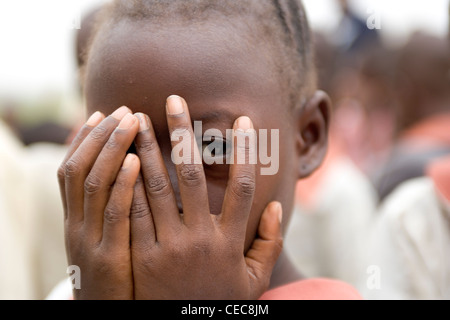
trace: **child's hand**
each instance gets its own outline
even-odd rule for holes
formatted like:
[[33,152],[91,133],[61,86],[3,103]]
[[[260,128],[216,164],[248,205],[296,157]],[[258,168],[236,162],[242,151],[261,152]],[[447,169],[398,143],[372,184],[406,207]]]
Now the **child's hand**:
[[[258,232],[259,238],[255,240],[249,251],[244,256],[244,245],[248,219],[252,204],[255,186],[255,164],[232,165],[222,211],[219,216],[210,215],[205,177],[202,164],[181,164],[176,166],[184,215],[180,214],[165,165],[150,120],[145,115],[138,114],[141,123],[140,130],[136,140],[136,148],[142,164],[142,175],[136,185],[130,218],[131,224],[131,244],[135,299],[258,299],[268,287],[273,267],[281,251],[282,244],[281,233],[281,205],[277,203],[269,203],[262,216]],[[170,134],[176,130],[183,136],[190,136],[192,141],[183,141],[178,143],[193,143],[195,139],[187,106],[183,99],[171,96],[168,100],[168,123]],[[249,118],[239,118],[234,129],[248,129],[253,126]],[[247,149],[236,147],[234,153],[249,153]],[[193,148],[194,157],[199,157],[198,148]]]
[[129,215],[133,197],[134,188],[140,169],[140,162],[136,155],[126,155],[127,150],[132,143],[139,129],[139,123],[128,108],[123,107],[105,119],[101,113],[94,114],[87,122],[73,142],[66,158],[60,168],[58,174],[61,193],[65,210],[65,237],[69,264],[79,266],[81,273],[81,289],[73,291],[75,299],[133,299],[133,284],[130,247],[130,230]]

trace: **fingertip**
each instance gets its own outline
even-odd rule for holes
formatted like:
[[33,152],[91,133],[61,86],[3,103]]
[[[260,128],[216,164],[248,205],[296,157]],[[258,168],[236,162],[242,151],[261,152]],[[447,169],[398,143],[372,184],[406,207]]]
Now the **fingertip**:
[[129,107],[124,106],[122,106],[113,113],[112,114],[111,116],[117,120],[121,120],[128,114],[133,112],[128,108]]
[[185,103],[184,99],[177,95],[172,95],[167,98],[166,105],[168,115],[174,116],[183,114],[184,113],[184,109]]
[[282,223],[283,214],[282,207],[281,203],[277,201],[273,201],[267,205],[265,213],[266,212],[270,217],[270,219],[273,223],[276,218],[277,220],[277,222]]
[[275,213],[274,214],[278,215],[277,216],[279,223],[282,224],[283,216],[282,204],[281,203],[276,201],[271,203],[271,211]]
[[261,217],[259,228],[259,233],[262,238],[267,239],[275,239],[279,237],[281,232],[282,226],[282,206],[280,202],[274,201],[267,205]]
[[142,132],[148,130],[150,127],[150,118],[146,115],[142,113],[137,113],[134,115],[138,118],[140,126],[139,131],[140,132]]
[[124,160],[123,165],[122,164],[123,169],[129,169],[137,165],[139,165],[139,159],[137,156],[137,155],[130,153],[129,155],[128,153]]
[[235,122],[234,126],[235,130],[241,130],[245,132],[246,131],[254,128],[252,120],[249,117],[245,116],[241,116],[243,117],[239,117]]
[[120,122],[117,128],[120,129],[124,130],[128,130],[132,128],[137,122],[138,124],[138,118],[134,115],[130,113],[127,113]]
[[86,123],[86,125],[90,126],[91,127],[95,127],[101,123],[105,117],[104,114],[98,111],[96,112],[90,116]]

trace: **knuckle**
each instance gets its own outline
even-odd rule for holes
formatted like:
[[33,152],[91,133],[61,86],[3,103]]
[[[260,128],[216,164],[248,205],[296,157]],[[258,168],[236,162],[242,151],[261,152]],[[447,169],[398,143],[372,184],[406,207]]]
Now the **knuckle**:
[[89,175],[85,182],[84,187],[85,192],[87,195],[91,195],[96,194],[101,190],[102,190],[102,183],[101,179],[94,175]]
[[232,187],[234,192],[239,196],[251,196],[254,194],[256,186],[253,177],[247,175],[243,175],[235,178],[232,182]]
[[185,257],[189,256],[193,253],[184,245],[179,245],[173,244],[167,248],[166,254],[167,254],[169,259],[173,261],[183,261]]
[[150,213],[148,205],[145,202],[141,201],[135,201],[137,202],[133,202],[131,207],[130,216],[134,219],[140,219],[145,217],[149,215]]
[[76,160],[72,159],[66,163],[64,167],[61,168],[61,174],[63,170],[64,172],[64,177],[67,178],[72,178],[78,176],[81,170],[81,167]]
[[64,181],[66,173],[65,172],[65,164],[64,164],[60,165],[60,166],[57,171],[57,176],[60,183],[62,183]]
[[104,212],[104,219],[105,223],[114,224],[120,222],[124,220],[125,216],[118,207],[114,205],[111,205],[107,207]]
[[183,165],[180,169],[179,173],[180,175],[181,182],[189,186],[196,186],[200,184],[202,180],[203,173],[203,169],[199,166],[195,165]]
[[170,191],[169,184],[167,177],[164,175],[154,175],[147,179],[146,180],[145,184],[148,191],[152,196],[164,196],[168,195]]
[[158,142],[153,139],[142,139],[136,144],[136,148],[139,153],[151,153],[158,149]]
[[196,255],[203,257],[210,257],[214,249],[211,245],[209,241],[206,241],[202,238],[201,238],[196,241],[195,241],[193,245],[193,249],[195,250]]
[[94,259],[96,267],[98,274],[102,274],[107,275],[115,272],[115,267],[117,266],[117,262],[116,258],[112,255],[105,252],[104,251],[106,250],[99,250]]
[[96,264],[97,266],[97,270],[98,274],[107,275],[113,274],[115,272],[113,266],[114,262],[105,260],[101,260]]

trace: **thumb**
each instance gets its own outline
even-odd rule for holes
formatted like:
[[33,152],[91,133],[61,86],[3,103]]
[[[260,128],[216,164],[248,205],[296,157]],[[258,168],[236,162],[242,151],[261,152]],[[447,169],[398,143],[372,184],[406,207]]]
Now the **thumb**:
[[252,296],[258,298],[266,291],[269,286],[273,268],[282,250],[283,245],[283,241],[281,233],[282,207],[279,202],[271,202],[266,208],[262,214],[258,230],[259,237],[255,239],[245,258],[248,270],[252,276],[250,280],[251,282]]

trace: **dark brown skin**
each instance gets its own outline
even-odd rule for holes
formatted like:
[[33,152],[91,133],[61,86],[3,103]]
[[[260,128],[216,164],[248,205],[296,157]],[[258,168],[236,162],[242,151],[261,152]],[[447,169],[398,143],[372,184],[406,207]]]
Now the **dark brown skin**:
[[[275,287],[302,278],[281,251],[281,236],[289,222],[297,179],[308,176],[321,164],[326,151],[330,104],[327,95],[318,91],[310,97],[304,108],[294,111],[287,102],[288,88],[282,87],[278,74],[270,67],[274,63],[260,50],[267,50],[263,44],[258,48],[248,46],[241,40],[225,45],[217,35],[235,39],[235,30],[211,24],[207,31],[170,27],[149,31],[143,25],[127,22],[115,28],[108,41],[100,41],[94,45],[88,65],[86,84],[86,96],[89,115],[98,110],[108,115],[124,104],[132,110],[121,109],[112,117],[95,114],[81,132],[61,167],[59,178],[66,209],[66,235],[69,263],[79,265],[82,271],[82,290],[75,291],[76,298],[165,299],[256,299],[269,287]],[[203,129],[217,128],[225,134],[226,129],[236,128],[241,121],[257,129],[280,129],[280,170],[275,176],[260,176],[260,165],[175,166],[171,160],[170,132],[178,128],[192,130],[190,123],[203,120]],[[123,117],[123,111],[136,114],[134,122],[128,130],[115,129]],[[181,100],[184,114],[176,116],[166,113]],[[129,155],[123,166],[127,149],[135,138],[138,157]],[[283,224],[278,225],[282,206]],[[175,94],[184,98],[170,97]]]

